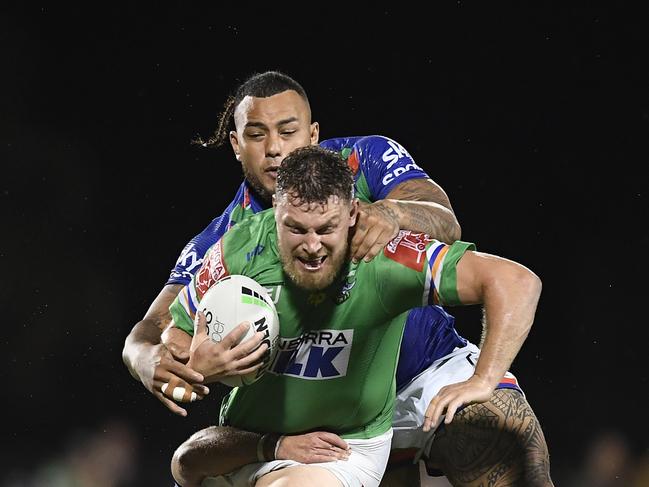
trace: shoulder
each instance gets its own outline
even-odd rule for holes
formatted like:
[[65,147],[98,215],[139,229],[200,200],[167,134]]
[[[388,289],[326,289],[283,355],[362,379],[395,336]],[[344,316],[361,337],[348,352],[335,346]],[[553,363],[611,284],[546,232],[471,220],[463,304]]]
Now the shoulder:
[[273,209],[267,209],[250,216],[232,227],[223,237],[224,245],[228,248],[235,249],[243,247],[257,241],[266,240],[275,234],[275,223]]
[[201,268],[196,275],[196,287],[201,295],[216,281],[230,274],[248,274],[250,270],[258,261],[257,257],[263,254],[264,258],[275,259],[276,237],[273,212],[269,209],[252,216],[232,227],[216,244],[212,246],[206,257]]

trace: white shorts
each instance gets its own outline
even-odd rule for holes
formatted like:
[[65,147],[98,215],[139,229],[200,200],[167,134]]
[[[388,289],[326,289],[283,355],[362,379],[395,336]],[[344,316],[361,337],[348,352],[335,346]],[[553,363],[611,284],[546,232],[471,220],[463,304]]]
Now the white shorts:
[[[329,470],[337,477],[343,487],[378,487],[386,468],[391,446],[392,430],[370,439],[351,439],[345,440],[351,448],[351,454],[347,460],[308,464]],[[202,483],[202,487],[251,487],[262,476],[273,471],[303,465],[308,465],[290,460],[276,460],[269,462],[248,464],[231,473],[224,476],[206,478]]]
[[[431,400],[443,386],[467,380],[473,375],[480,351],[477,346],[469,342],[466,346],[456,349],[449,354],[437,360],[429,367],[398,392],[392,424],[394,432],[392,448],[397,449],[418,449],[415,460],[419,459],[423,453],[427,454],[435,434],[433,430],[425,433],[422,428],[426,410]],[[497,388],[513,388],[522,392],[513,374],[507,372]]]

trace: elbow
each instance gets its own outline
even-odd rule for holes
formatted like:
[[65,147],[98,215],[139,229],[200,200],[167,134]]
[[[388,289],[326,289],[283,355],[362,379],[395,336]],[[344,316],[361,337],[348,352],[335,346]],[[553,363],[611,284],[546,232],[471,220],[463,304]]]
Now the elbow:
[[211,452],[218,443],[218,427],[209,427],[195,433],[178,447],[173,454],[171,462],[171,469],[172,475],[179,486],[186,487],[199,487],[205,477],[222,475],[228,472],[215,459],[215,455]]
[[461,240],[462,233],[460,224],[459,223],[455,217],[454,220],[451,224],[449,230],[449,237],[450,243],[455,242],[453,241]]
[[539,299],[541,294],[542,288],[542,282],[538,275],[526,268],[527,272],[527,275],[525,279],[526,283],[526,288],[528,289],[529,295],[533,298],[535,307]]
[[525,307],[527,308],[527,313],[530,317],[525,333],[527,335],[531,329],[542,289],[542,281],[534,272],[522,266],[517,279],[519,292],[524,296],[523,302]]

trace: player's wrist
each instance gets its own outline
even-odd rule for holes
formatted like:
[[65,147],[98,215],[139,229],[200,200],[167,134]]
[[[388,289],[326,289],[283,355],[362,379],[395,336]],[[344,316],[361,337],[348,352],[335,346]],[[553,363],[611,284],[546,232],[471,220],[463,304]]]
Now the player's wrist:
[[257,458],[259,462],[267,462],[275,460],[276,458],[280,443],[284,436],[277,433],[268,433],[261,436],[257,444]]

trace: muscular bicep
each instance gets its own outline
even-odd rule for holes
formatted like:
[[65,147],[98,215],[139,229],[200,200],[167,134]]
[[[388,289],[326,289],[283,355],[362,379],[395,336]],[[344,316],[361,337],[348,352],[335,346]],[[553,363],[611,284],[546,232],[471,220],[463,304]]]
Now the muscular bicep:
[[404,201],[423,201],[436,203],[453,212],[449,198],[443,188],[436,183],[432,179],[426,178],[418,178],[405,181],[399,184],[391,190],[386,199],[392,199]]
[[169,284],[164,287],[152,303],[144,317],[145,320],[150,320],[156,324],[161,331],[164,331],[171,321],[171,315],[169,311],[169,307],[184,286],[181,284]]
[[457,263],[456,272],[458,298],[462,304],[480,304],[489,299],[507,300],[508,297],[514,297],[527,292],[532,296],[537,294],[540,281],[536,275],[523,265],[505,258],[485,253],[474,251],[467,251]]

